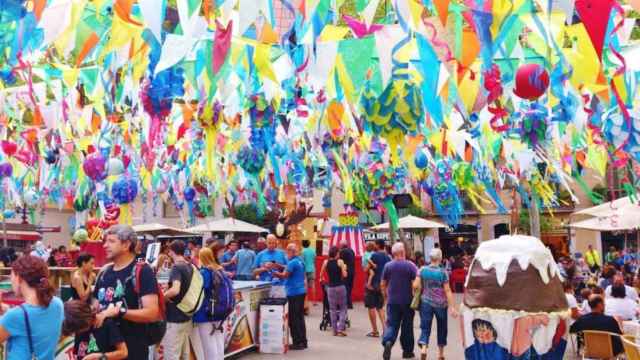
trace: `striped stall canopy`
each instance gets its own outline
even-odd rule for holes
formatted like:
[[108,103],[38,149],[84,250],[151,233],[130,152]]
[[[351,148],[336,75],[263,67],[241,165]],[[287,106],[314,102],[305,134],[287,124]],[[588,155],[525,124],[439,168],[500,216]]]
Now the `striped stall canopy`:
[[364,253],[364,238],[362,228],[359,226],[334,226],[332,229],[332,234],[330,239],[329,246],[339,246],[344,240],[348,245],[354,252],[356,256],[362,256]]

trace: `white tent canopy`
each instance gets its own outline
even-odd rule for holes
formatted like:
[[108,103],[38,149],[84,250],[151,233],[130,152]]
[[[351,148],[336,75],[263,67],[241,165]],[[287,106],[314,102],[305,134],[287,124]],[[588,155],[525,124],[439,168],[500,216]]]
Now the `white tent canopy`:
[[210,222],[192,227],[187,229],[188,231],[196,233],[205,233],[213,232],[234,233],[238,232],[253,233],[262,233],[269,232],[269,230],[234,218],[226,218],[222,219],[216,220]]
[[176,228],[174,227],[159,223],[151,223],[147,224],[141,224],[133,226],[134,231],[138,234],[148,234],[154,236],[169,235],[167,236],[186,235],[197,235],[196,233],[183,229]]
[[[447,228],[447,225],[437,222],[425,219],[410,215],[408,215],[399,219],[398,229],[407,230],[417,230],[437,228]],[[370,230],[377,231],[388,231],[391,223],[386,223],[380,224],[370,228]]]
[[608,202],[592,207],[575,212],[571,215],[586,215],[599,217],[603,217],[612,216],[618,211],[624,211],[624,213],[633,213],[640,217],[640,205],[637,203],[633,203],[630,197],[627,196],[610,202]]
[[570,227],[598,231],[623,231],[634,230],[640,228],[640,223],[638,220],[639,213],[619,209],[608,216],[602,216],[596,217],[570,224]]

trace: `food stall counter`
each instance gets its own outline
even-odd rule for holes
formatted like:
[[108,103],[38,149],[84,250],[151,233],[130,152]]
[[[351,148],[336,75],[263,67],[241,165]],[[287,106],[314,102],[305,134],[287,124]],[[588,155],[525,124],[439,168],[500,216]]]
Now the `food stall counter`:
[[225,358],[256,347],[258,343],[257,339],[258,327],[258,313],[260,300],[269,296],[271,285],[269,282],[257,281],[234,281],[233,286],[235,293],[236,303],[234,312],[229,317],[226,321],[223,327],[225,336]]

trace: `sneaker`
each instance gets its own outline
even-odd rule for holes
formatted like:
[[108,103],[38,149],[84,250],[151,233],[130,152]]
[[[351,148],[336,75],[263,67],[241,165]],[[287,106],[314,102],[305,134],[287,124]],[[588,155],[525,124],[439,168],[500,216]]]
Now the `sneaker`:
[[405,359],[411,359],[415,358],[415,354],[412,352],[403,352],[402,358]]
[[303,350],[307,348],[308,347],[304,344],[294,344],[290,346],[289,345],[289,350]]
[[387,342],[384,344],[383,359],[384,360],[390,360],[391,354],[392,344],[391,342]]

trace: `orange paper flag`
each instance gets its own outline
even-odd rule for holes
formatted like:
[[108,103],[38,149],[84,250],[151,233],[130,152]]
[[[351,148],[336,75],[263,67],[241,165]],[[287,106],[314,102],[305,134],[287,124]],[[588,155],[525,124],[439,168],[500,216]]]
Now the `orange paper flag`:
[[84,59],[96,45],[98,43],[99,39],[96,33],[94,31],[87,39],[84,44],[80,52],[77,57],[75,66],[78,68]]
[[34,0],[34,10],[33,8],[34,14],[35,16],[38,21],[40,20],[42,14],[47,2],[46,0]]
[[124,21],[137,26],[142,26],[142,24],[132,19],[131,18],[131,11],[134,0],[116,0],[114,6],[115,13]]
[[451,0],[434,0],[434,4],[439,18],[443,26],[446,26],[446,24],[448,16],[448,9],[450,1]]

